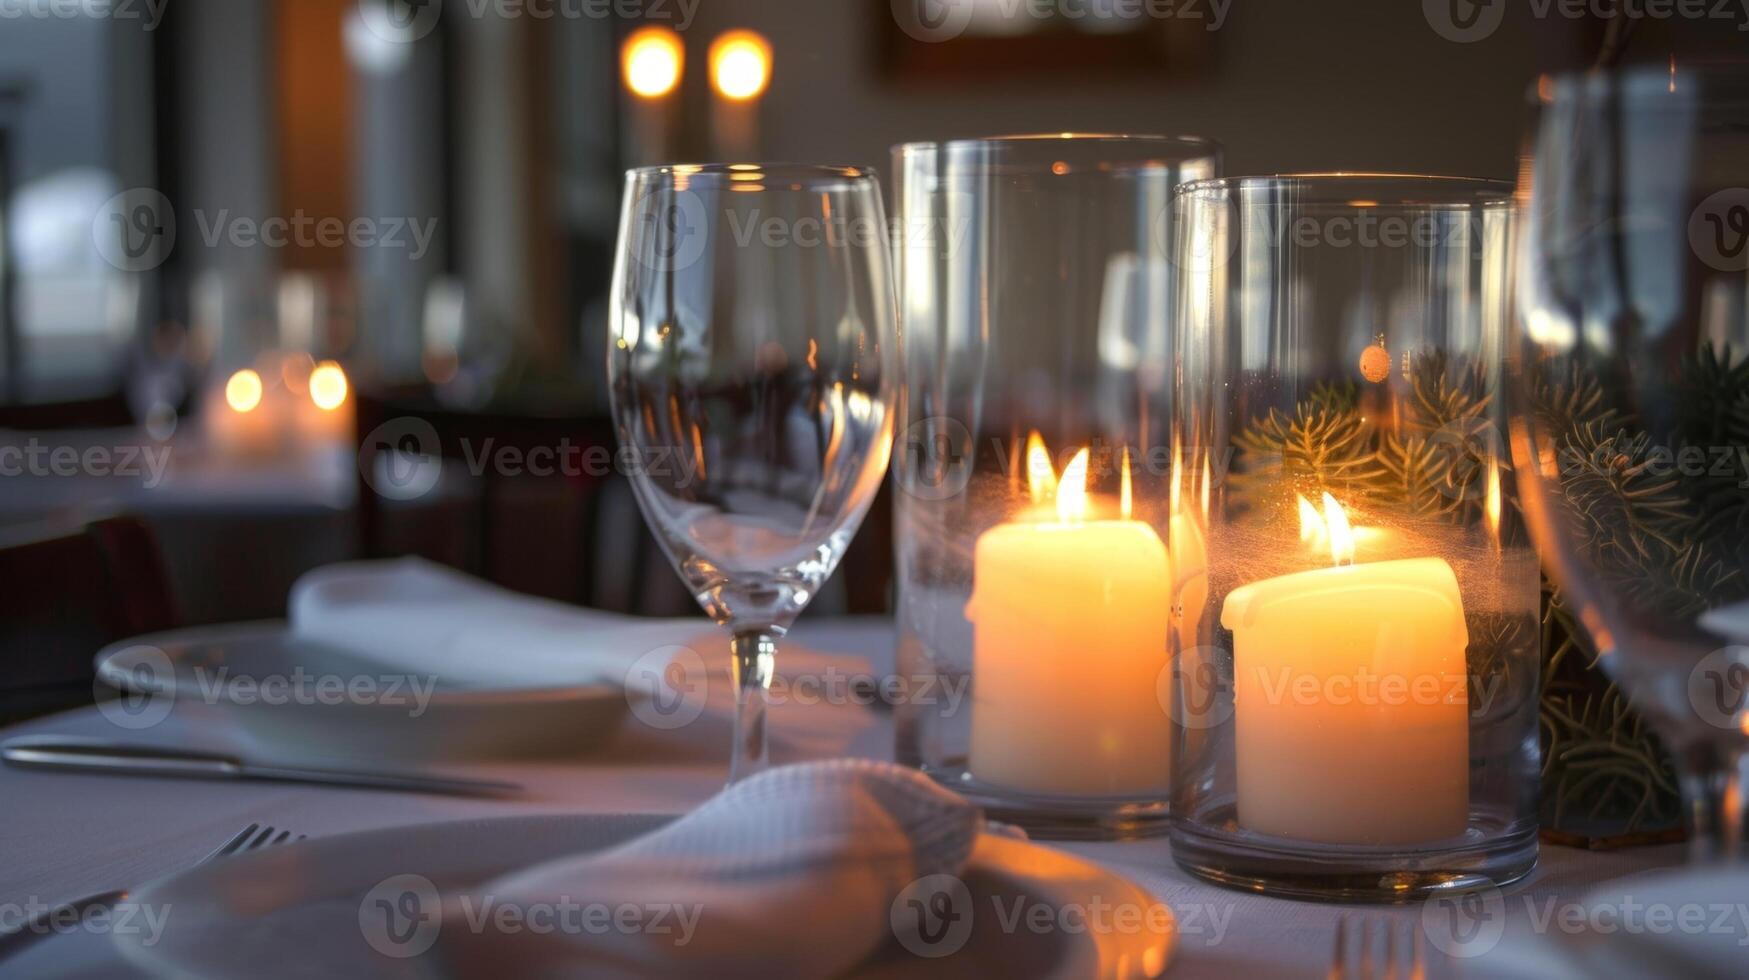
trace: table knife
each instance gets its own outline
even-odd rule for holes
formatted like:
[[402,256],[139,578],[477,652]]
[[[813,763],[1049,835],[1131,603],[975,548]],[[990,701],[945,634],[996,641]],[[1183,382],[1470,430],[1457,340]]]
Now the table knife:
[[0,743],[0,758],[8,765],[23,768],[129,775],[277,781],[456,795],[488,796],[514,794],[522,788],[513,783],[412,774],[265,765],[222,753],[138,745],[69,736],[22,736]]

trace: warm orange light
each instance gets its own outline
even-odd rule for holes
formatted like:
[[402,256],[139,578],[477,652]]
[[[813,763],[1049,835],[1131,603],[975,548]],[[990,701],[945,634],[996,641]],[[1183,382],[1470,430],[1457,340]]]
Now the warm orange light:
[[719,36],[712,44],[709,57],[712,86],[719,95],[733,101],[750,101],[763,94],[769,83],[772,64],[771,46],[763,36],[749,30],[734,30]]
[[632,93],[642,98],[655,99],[667,96],[677,88],[683,73],[684,49],[678,35],[667,27],[652,26],[637,30],[626,39],[622,48],[622,70],[625,84]]
[[309,391],[312,402],[320,409],[330,411],[338,408],[345,402],[348,392],[348,382],[344,371],[335,361],[324,361],[317,365],[309,375]]
[[1323,495],[1324,514],[1329,536],[1329,541],[1332,563],[1339,566],[1353,563],[1355,558],[1354,534],[1343,507],[1326,491]]
[[256,371],[245,368],[234,373],[228,380],[225,387],[225,397],[228,404],[232,409],[240,413],[247,413],[255,409],[261,402],[264,390],[262,379]]
[[1125,520],[1130,520],[1132,513],[1132,482],[1129,452],[1127,446],[1122,453],[1121,472],[1120,508],[1121,517]]
[[1302,542],[1312,542],[1325,535],[1325,521],[1311,502],[1302,495],[1296,494],[1300,518],[1300,538]]
[[1491,461],[1489,468],[1485,504],[1487,517],[1491,531],[1498,542],[1500,529],[1502,508],[1501,499],[1501,486],[1497,461]]
[[1087,508],[1086,478],[1090,455],[1088,448],[1083,448],[1073,458],[1065,469],[1057,487],[1056,508],[1059,521],[1066,523],[1078,522],[1085,519]]
[[1036,429],[1029,436],[1027,446],[1027,473],[1030,500],[1035,504],[1043,504],[1055,494],[1057,483],[1049,452]]
[[1211,515],[1212,476],[1212,468],[1209,460],[1205,454],[1202,478],[1202,482],[1200,498],[1201,513],[1205,520]]

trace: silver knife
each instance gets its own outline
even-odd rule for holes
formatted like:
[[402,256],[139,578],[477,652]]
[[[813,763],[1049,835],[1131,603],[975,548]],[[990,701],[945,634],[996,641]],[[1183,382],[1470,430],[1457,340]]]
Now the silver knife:
[[21,736],[0,743],[0,759],[14,767],[79,772],[178,777],[282,781],[455,795],[488,796],[514,794],[522,787],[506,782],[377,772],[260,765],[221,753],[136,745],[70,736]]

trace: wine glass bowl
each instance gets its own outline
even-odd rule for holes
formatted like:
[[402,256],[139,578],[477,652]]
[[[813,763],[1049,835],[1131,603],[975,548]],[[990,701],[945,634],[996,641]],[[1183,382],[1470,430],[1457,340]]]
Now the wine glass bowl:
[[645,168],[628,174],[610,312],[609,383],[623,460],[641,510],[666,554],[707,615],[733,633],[738,688],[737,747],[731,779],[743,777],[764,764],[762,701],[776,643],[833,573],[884,478],[891,446],[899,345],[879,184],[865,168],[737,164]]
[[1749,733],[1749,516],[1749,191],[1749,75],[1740,70],[1672,68],[1543,79],[1533,100],[1534,123],[1521,173],[1516,336],[1509,361],[1510,437],[1526,517],[1566,611],[1594,644],[1601,666],[1652,722],[1675,758],[1692,824],[1697,858],[1742,853],[1741,761]]

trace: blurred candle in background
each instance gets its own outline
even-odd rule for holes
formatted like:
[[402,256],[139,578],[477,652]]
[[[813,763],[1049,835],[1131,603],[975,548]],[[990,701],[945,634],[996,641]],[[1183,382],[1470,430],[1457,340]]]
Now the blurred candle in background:
[[676,122],[675,103],[684,71],[684,47],[678,35],[667,27],[652,26],[639,29],[627,37],[622,46],[621,59],[623,82],[630,98],[626,119],[626,143],[634,166],[669,162],[673,128]]
[[759,115],[762,98],[770,83],[773,61],[771,45],[763,36],[750,30],[732,30],[721,35],[710,45],[709,60],[712,95],[711,127],[713,155],[718,160],[750,160],[759,158]]

